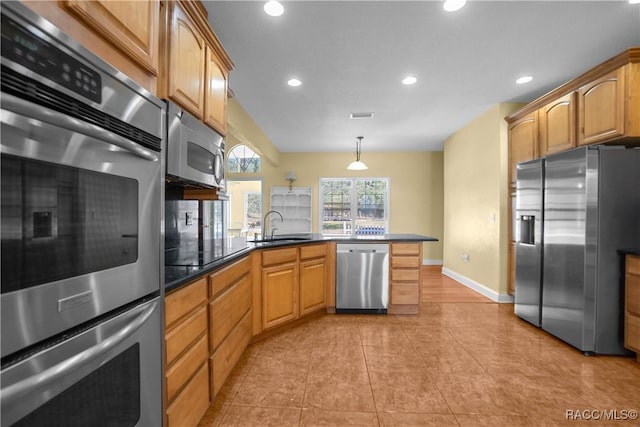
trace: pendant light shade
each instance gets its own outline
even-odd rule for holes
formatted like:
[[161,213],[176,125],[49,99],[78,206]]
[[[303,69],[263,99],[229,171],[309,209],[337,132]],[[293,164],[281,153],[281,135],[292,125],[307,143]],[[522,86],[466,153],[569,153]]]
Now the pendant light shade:
[[357,159],[353,162],[348,165],[347,169],[350,170],[364,170],[368,169],[367,165],[361,161],[360,162],[361,148],[361,144],[363,137],[361,136],[357,137],[358,141],[356,143],[356,150],[355,154]]

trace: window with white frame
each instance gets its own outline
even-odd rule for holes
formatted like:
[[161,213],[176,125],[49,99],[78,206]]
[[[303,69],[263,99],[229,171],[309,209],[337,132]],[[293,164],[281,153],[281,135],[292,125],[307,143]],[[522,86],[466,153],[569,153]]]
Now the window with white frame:
[[383,234],[388,232],[389,212],[389,178],[320,178],[320,232],[324,234],[339,235],[362,234]]
[[259,173],[261,170],[261,157],[248,146],[243,144],[240,144],[233,147],[229,152],[227,158],[227,171],[233,173]]

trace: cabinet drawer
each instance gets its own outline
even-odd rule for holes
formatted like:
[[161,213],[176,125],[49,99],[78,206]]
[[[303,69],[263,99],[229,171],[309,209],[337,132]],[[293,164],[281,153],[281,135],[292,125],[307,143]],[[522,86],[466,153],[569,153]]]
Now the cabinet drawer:
[[421,258],[414,256],[391,256],[391,268],[420,268],[421,264]]
[[247,275],[209,304],[210,319],[210,345],[211,351],[216,349],[231,330],[251,307],[252,299],[252,293],[250,276]]
[[420,278],[420,269],[391,269],[391,281],[408,281],[419,282]]
[[391,243],[391,255],[420,255],[420,249],[421,243]]
[[187,285],[180,289],[166,296],[165,301],[165,325],[168,329],[172,325],[179,319],[184,316],[198,306],[205,303],[208,299],[207,288],[207,282],[206,277]]
[[404,284],[406,283],[391,283],[391,304],[398,305],[408,305],[419,304],[419,285],[416,283]]
[[252,312],[250,309],[220,345],[210,359],[211,385],[211,390],[212,396],[216,396],[228,376],[246,348],[252,336]]
[[201,335],[207,331],[207,313],[204,306],[202,307],[166,334],[165,342],[166,348],[166,364],[170,365],[176,358],[180,354],[196,340]]
[[626,258],[626,269],[627,273],[630,273],[640,275],[640,256],[631,255],[627,255]]
[[175,395],[193,375],[201,364],[207,360],[209,355],[206,336],[206,334],[180,358],[177,361],[173,366],[166,371],[166,383],[167,401],[169,402],[173,399]]
[[625,329],[624,333],[625,339],[625,347],[626,347],[640,354],[640,317],[629,315],[625,315]]
[[300,247],[300,257],[302,260],[307,259],[321,257],[325,257],[327,252],[326,244],[322,244],[318,245],[309,245]]
[[627,312],[640,317],[640,275],[631,274],[627,274],[625,281],[625,309]]
[[249,257],[246,257],[241,260],[234,263],[215,272],[209,276],[210,297],[214,297],[227,287],[233,284],[243,276],[249,274],[251,271],[251,263]]
[[298,247],[289,247],[291,248],[286,248],[274,250],[266,250],[262,252],[262,265],[265,266],[284,263],[289,262],[293,262],[297,260],[297,255]]
[[185,388],[177,397],[173,403],[167,408],[167,423],[168,427],[196,427],[208,408],[210,402],[209,395],[208,372],[207,365],[205,362],[198,370],[196,374]]

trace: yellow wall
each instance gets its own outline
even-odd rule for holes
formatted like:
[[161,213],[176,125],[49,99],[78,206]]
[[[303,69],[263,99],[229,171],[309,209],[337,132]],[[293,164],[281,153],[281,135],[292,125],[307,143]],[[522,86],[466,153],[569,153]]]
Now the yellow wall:
[[279,162],[280,153],[261,129],[246,112],[240,104],[233,98],[229,98],[227,105],[227,126],[226,151],[229,152],[232,147],[238,144],[245,144],[251,147],[256,152],[260,154],[264,162],[277,166]]
[[[505,103],[494,106],[446,140],[444,148],[444,230],[443,267],[498,294],[507,294],[507,258],[508,242],[507,229],[509,218],[507,207],[508,133],[504,117],[520,108],[523,104]],[[469,261],[462,260],[464,253],[469,255]]]

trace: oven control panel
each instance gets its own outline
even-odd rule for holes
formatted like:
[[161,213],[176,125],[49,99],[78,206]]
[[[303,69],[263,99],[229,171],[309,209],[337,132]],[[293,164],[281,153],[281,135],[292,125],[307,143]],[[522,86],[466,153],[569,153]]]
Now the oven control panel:
[[43,77],[52,81],[90,100],[98,103],[102,103],[102,81],[99,73],[32,33],[9,17],[2,15],[1,22],[1,34],[2,38],[1,47],[2,56],[21,65]]

